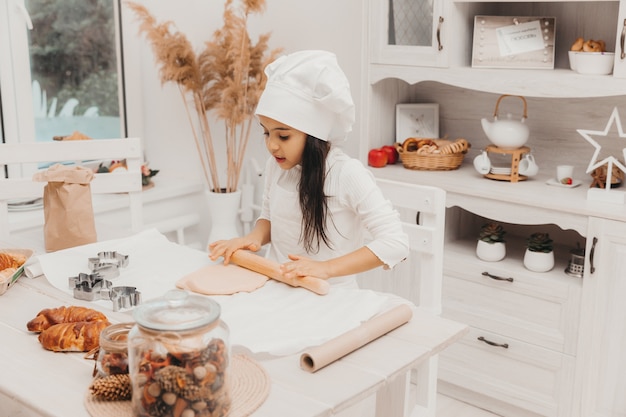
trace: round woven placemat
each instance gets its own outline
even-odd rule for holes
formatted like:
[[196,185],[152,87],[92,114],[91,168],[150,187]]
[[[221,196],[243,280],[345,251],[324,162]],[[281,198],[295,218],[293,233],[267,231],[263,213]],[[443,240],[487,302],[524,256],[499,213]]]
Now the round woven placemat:
[[[246,355],[233,355],[230,366],[231,380],[231,409],[227,415],[229,417],[246,417],[253,413],[257,408],[261,406],[269,394],[270,388],[270,381],[269,376],[265,370],[258,362]],[[130,401],[102,401],[94,398],[88,389],[85,398],[85,405],[87,410],[92,417],[134,417]]]

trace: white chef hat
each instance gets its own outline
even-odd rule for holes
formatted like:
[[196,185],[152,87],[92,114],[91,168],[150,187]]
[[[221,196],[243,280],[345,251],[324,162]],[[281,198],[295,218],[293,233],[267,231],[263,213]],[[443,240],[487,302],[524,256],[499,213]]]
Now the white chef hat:
[[266,86],[261,96],[255,114],[268,117],[324,141],[339,142],[343,141],[351,130],[355,119],[355,111],[348,80],[339,66],[335,54],[326,51],[308,50],[282,56],[267,66],[265,72],[268,78]]

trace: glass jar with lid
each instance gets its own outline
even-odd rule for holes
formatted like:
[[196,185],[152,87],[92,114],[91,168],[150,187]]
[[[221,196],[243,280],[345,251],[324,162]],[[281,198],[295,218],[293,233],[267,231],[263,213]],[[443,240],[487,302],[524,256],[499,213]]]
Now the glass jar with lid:
[[230,351],[228,326],[220,319],[220,305],[210,298],[191,294],[182,290],[171,290],[163,297],[137,306],[132,314],[136,322],[130,332],[128,341],[130,378],[132,385],[132,405],[135,416],[157,417],[174,415],[184,417],[225,417],[230,409],[231,401],[228,382]]
[[128,352],[127,345],[128,333],[135,323],[120,323],[108,326],[100,333],[98,353],[96,361],[96,368],[98,376],[102,377],[117,374],[128,374]]

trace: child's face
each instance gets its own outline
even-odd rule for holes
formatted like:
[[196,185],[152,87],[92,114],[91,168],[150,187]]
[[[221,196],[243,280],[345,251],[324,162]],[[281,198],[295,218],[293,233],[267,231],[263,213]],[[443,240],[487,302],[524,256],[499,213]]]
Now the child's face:
[[275,120],[264,116],[258,116],[260,123],[264,130],[265,142],[267,148],[281,168],[286,170],[300,164],[307,136],[305,133],[290,127]]

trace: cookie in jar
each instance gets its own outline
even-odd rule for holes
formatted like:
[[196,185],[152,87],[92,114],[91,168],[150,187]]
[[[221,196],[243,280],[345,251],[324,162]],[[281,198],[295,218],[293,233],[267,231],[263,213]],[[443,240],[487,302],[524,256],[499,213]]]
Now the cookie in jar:
[[128,353],[127,341],[129,332],[135,323],[119,323],[107,327],[100,333],[98,353],[96,360],[96,369],[98,377],[103,377],[118,374],[129,374]]
[[217,301],[180,290],[171,290],[163,297],[141,305],[135,308],[133,315],[136,322],[129,334],[129,366],[132,389],[132,406],[135,417],[158,417],[174,415],[185,417],[222,417],[227,415],[230,409],[229,372],[230,350],[228,326],[220,319],[221,309]]

